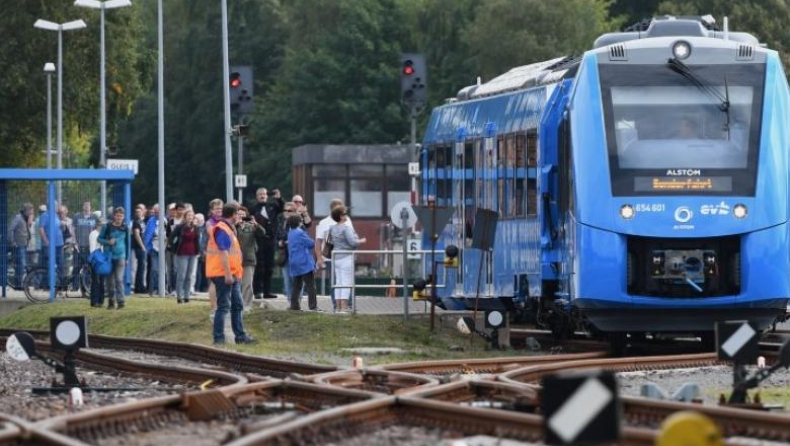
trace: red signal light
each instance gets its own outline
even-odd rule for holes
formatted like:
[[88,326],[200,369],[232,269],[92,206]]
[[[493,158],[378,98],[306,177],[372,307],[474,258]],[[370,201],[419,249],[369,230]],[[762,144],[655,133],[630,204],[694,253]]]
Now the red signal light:
[[412,61],[405,61],[404,64],[402,72],[403,75],[408,76],[413,75],[415,72]]
[[233,88],[237,88],[241,86],[242,82],[239,73],[232,73],[230,77],[230,87]]

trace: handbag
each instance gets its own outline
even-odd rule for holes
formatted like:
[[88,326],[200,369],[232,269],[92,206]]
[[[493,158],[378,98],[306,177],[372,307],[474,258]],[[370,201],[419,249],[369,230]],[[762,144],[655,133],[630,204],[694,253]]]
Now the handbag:
[[331,228],[327,232],[327,238],[323,244],[321,253],[324,258],[331,258],[332,252],[334,248],[334,245],[332,241]]
[[276,254],[275,261],[276,265],[282,267],[286,265],[288,261],[288,251],[287,247],[283,248],[278,248]]
[[88,261],[91,267],[96,274],[101,277],[105,277],[110,275],[112,268],[112,262],[108,255],[101,249],[95,249],[88,257]]

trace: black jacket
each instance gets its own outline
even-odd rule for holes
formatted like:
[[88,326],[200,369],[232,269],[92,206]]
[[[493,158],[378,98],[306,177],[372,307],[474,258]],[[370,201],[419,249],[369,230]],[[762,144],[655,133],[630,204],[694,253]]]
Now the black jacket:
[[[282,214],[285,201],[280,197],[275,199],[274,201],[268,201],[265,203],[256,203],[252,210],[252,215],[257,223],[265,229],[265,236],[259,236],[259,239],[271,239],[277,232],[278,215]],[[263,216],[261,210],[265,207],[266,209],[267,218]]]

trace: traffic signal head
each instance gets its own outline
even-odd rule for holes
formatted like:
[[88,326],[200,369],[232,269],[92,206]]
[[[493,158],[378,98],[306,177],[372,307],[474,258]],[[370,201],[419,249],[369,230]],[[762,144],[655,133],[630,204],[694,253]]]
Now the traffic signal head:
[[445,249],[445,257],[443,262],[445,267],[458,267],[458,260],[459,250],[456,245],[448,245]]
[[251,66],[235,66],[230,68],[230,77],[229,81],[230,91],[230,101],[231,109],[241,114],[250,114],[253,110],[253,74]]
[[242,83],[241,76],[239,72],[232,72],[230,75],[230,88],[233,90],[238,88],[241,87]]
[[424,56],[422,54],[410,53],[405,53],[401,55],[400,75],[401,81],[401,99],[404,105],[424,105],[427,100],[427,69]]

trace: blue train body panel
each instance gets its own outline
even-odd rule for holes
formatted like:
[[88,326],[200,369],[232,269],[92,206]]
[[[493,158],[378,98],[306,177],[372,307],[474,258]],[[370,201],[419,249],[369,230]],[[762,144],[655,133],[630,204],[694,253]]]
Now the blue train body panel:
[[[785,318],[790,292],[790,142],[787,125],[790,114],[790,91],[777,53],[760,47],[750,35],[735,33],[730,41],[705,31],[689,35],[674,35],[678,21],[662,23],[675,31],[603,36],[601,44],[578,59],[564,58],[517,68],[485,85],[466,88],[458,101],[434,109],[425,133],[422,156],[421,201],[454,208],[453,218],[440,234],[437,249],[453,244],[461,249],[459,268],[439,269],[445,281],[439,296],[455,303],[480,296],[513,299],[541,325],[562,331],[583,325],[604,332],[710,332],[718,321],[746,318],[762,328]],[[494,211],[499,218],[493,249],[485,252],[471,246],[480,208]]]

